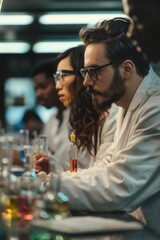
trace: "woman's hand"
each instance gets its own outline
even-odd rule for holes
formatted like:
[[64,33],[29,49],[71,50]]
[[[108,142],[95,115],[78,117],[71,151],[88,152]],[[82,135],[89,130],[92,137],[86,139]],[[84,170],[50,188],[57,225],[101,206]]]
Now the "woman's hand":
[[41,170],[38,174],[37,172],[37,176],[41,179],[42,182],[46,182],[47,180],[47,176],[48,176],[46,172],[42,171]]
[[44,171],[48,174],[50,171],[49,160],[52,158],[47,155],[43,154],[35,154],[34,157],[34,168],[37,174],[38,173],[41,171]]

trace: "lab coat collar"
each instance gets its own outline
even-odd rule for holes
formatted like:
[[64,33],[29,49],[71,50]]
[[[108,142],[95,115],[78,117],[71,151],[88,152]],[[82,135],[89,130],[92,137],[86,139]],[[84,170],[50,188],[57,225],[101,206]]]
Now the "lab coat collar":
[[[128,109],[128,112],[130,112],[132,111],[139,106],[142,100],[146,95],[147,94],[149,96],[153,94],[153,93],[157,91],[156,85],[158,81],[160,85],[160,80],[159,78],[153,70],[151,66],[149,72],[146,76],[145,76],[138,88],[132,100]],[[158,88],[160,87],[159,85]]]

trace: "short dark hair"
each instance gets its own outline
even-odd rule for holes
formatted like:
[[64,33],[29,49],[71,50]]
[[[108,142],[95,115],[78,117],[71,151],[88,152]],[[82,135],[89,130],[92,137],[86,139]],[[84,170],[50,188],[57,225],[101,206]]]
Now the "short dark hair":
[[23,116],[22,121],[25,123],[27,123],[29,120],[34,119],[38,121],[43,122],[40,117],[36,112],[34,109],[30,109],[26,110],[26,111]]
[[52,77],[53,79],[53,75],[56,71],[57,67],[57,61],[54,59],[49,60],[43,61],[39,63],[34,66],[30,73],[31,77],[35,77],[37,74],[44,73],[47,75],[45,76]]
[[130,60],[135,64],[137,72],[140,76],[144,77],[148,73],[149,69],[149,63],[144,54],[142,51],[138,51],[137,46],[136,48],[136,43],[133,37],[132,38],[127,36],[128,29],[131,23],[132,24],[133,24],[129,18],[123,18],[119,17],[103,21],[98,23],[93,27],[89,28],[82,28],[80,31],[80,36],[81,38],[84,42],[86,46],[93,43],[103,43],[106,47],[106,56],[110,61],[114,63],[113,66],[117,67],[118,66],[124,61],[126,60]]

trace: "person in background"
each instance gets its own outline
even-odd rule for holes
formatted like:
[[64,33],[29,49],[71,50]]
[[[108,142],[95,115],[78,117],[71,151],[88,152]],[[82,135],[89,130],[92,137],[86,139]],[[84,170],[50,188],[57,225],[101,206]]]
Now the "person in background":
[[[64,52],[57,57],[57,70],[55,74],[56,87],[60,101],[64,104],[64,106],[70,108],[70,115],[69,119],[70,127],[70,132],[74,132],[76,136],[76,143],[78,150],[78,170],[82,169],[87,168],[94,163],[95,157],[99,149],[101,149],[101,154],[103,154],[105,149],[112,143],[115,130],[115,116],[117,112],[117,107],[115,106],[109,111],[101,113],[96,111],[92,103],[92,97],[90,93],[86,92],[86,89],[83,85],[83,78],[80,73],[79,69],[84,66],[84,53],[85,49],[84,45],[80,45],[69,49]],[[45,170],[47,163],[48,159],[44,157],[42,162],[42,157],[39,162],[37,155],[37,157],[35,168],[39,170]]]
[[29,139],[32,141],[36,136],[41,134],[44,124],[40,117],[36,112],[34,109],[30,109],[26,110],[22,118],[23,128],[28,130],[29,132]]
[[[36,138],[38,134],[41,134],[44,124],[40,117],[36,112],[35,109],[27,109],[24,113],[22,118],[19,124],[19,131],[24,130],[27,130],[28,132],[28,138],[29,136],[28,142],[29,144],[33,144],[34,143],[34,139]],[[13,143],[13,165],[23,165],[23,164],[20,159],[19,147],[22,141],[23,141],[24,145],[26,144],[26,140],[24,135],[20,135],[20,133],[19,132],[17,133],[11,133],[11,136],[12,134],[14,140]]]
[[69,109],[66,109],[63,105],[59,100],[56,89],[55,88],[55,83],[53,75],[56,70],[57,66],[56,61],[54,60],[48,60],[37,64],[32,70],[31,72],[31,76],[33,79],[35,87],[35,91],[38,104],[43,106],[49,109],[55,106],[56,110],[45,125],[42,134],[47,136],[49,140],[49,153],[53,158],[53,156],[61,161],[65,161],[65,159],[68,154],[68,146],[70,142],[69,143],[68,134],[68,125],[69,113]]
[[159,32],[160,26],[160,1],[158,0],[143,0],[139,1],[135,0],[122,0],[124,11],[124,12],[132,18],[134,22],[134,29],[132,26],[127,34],[132,35],[136,38],[137,42],[137,47],[140,51],[141,48],[144,51],[151,62],[156,62],[160,60],[160,36]]
[[[84,79],[84,84],[92,95],[93,103],[99,113],[108,110],[114,102],[120,108],[116,117],[117,123],[113,142],[102,157],[94,163],[92,167],[70,175],[61,174],[61,191],[68,196],[71,209],[78,211],[111,212],[120,211],[127,212],[133,215],[153,229],[160,233],[160,216],[159,212],[160,208],[160,163],[159,159],[160,153],[160,104],[156,104],[160,102],[160,80],[153,70],[144,56],[142,52],[137,51],[134,40],[126,35],[131,24],[130,20],[126,18],[114,18],[109,20],[105,20],[101,22],[94,27],[81,29],[80,36],[86,45],[84,60],[84,68],[80,69]],[[55,184],[58,180],[56,173],[53,180]]]

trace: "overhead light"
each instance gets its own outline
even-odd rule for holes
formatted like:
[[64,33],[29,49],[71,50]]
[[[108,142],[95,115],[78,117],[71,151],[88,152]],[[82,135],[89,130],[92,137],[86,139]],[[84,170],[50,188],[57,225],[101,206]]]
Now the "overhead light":
[[80,41],[51,41],[53,42],[49,41],[45,41],[43,42],[38,42],[33,45],[33,51],[36,53],[60,53],[68,49],[69,48],[74,47],[83,43]]
[[86,13],[72,12],[74,13],[68,12],[62,12],[56,13],[56,12],[54,13],[50,13],[42,15],[39,19],[39,22],[42,24],[81,24],[86,24],[95,23],[101,20],[109,18],[120,17],[126,17],[126,15],[121,12],[113,13],[105,12],[101,13],[103,12]]
[[0,53],[7,53],[5,54],[10,53],[15,53],[19,54],[28,52],[30,49],[30,44],[29,44],[25,42],[6,42],[4,43],[0,42]]
[[9,13],[5,14],[7,13],[3,14],[1,12],[0,19],[0,25],[28,25],[32,23],[34,19],[33,16],[26,14],[13,14]]

